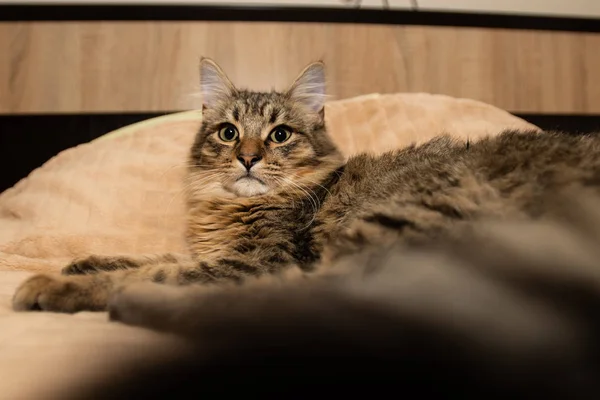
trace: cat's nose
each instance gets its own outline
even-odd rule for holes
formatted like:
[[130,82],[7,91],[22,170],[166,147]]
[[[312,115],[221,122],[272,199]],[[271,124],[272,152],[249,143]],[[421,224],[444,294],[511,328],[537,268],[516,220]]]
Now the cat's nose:
[[262,158],[260,155],[256,154],[240,154],[237,158],[246,168],[249,171],[255,164],[259,162]]

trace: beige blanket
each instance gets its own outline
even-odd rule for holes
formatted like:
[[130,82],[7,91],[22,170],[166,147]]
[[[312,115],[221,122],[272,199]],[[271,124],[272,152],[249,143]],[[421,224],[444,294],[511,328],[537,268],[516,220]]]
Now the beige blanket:
[[[201,112],[191,111],[150,120],[121,129],[90,143],[62,152],[15,186],[0,195],[0,367],[0,399],[36,399],[53,398],[55,389],[75,384],[105,371],[125,353],[164,343],[168,338],[151,332],[107,322],[105,313],[80,313],[74,316],[45,313],[16,314],[10,310],[10,299],[16,286],[33,271],[58,271],[72,258],[93,254],[149,254],[185,250],[182,238],[184,214],[181,180],[188,149],[201,120]],[[346,155],[362,151],[379,152],[425,141],[441,133],[473,141],[506,128],[536,128],[501,110],[475,101],[423,94],[401,94],[397,95],[372,95],[329,103],[326,112],[330,133]]]

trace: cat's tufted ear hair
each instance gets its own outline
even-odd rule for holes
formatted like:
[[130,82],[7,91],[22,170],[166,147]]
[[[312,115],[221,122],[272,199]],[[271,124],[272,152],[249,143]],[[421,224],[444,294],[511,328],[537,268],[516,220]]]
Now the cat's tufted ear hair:
[[236,93],[236,89],[223,70],[219,67],[217,63],[211,59],[203,57],[200,61],[200,89],[202,97],[203,108],[209,108],[214,107],[218,102],[228,98]]
[[286,92],[290,99],[306,107],[313,112],[322,112],[326,98],[325,69],[323,62],[319,61],[310,64],[303,70]]

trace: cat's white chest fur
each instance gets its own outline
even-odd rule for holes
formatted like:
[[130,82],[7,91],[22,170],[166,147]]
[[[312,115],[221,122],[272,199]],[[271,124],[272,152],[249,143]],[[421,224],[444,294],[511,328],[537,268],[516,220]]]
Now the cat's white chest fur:
[[269,187],[262,182],[257,179],[250,177],[243,177],[235,182],[232,186],[233,191],[239,196],[244,197],[256,196],[264,194],[269,191]]

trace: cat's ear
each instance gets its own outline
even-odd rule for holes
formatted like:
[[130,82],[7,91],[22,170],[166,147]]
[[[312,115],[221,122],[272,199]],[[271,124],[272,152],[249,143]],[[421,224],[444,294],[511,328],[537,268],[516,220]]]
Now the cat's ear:
[[301,104],[315,112],[322,112],[325,103],[326,97],[325,68],[323,62],[318,61],[310,64],[302,71],[288,90],[287,94],[292,100]]
[[203,104],[203,108],[210,108],[220,101],[228,98],[235,94],[236,89],[222,69],[220,68],[216,62],[211,59],[203,57],[200,61],[200,88]]

